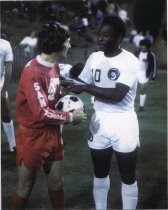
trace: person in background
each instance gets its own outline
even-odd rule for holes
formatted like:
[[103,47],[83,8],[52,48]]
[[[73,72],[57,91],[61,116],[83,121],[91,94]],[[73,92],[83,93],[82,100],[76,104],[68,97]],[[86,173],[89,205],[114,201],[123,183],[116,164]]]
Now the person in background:
[[69,64],[60,63],[59,65],[60,71],[60,75],[63,77],[69,77],[69,73],[71,68],[73,67],[71,66],[73,65]]
[[77,109],[72,112],[60,112],[55,107],[56,104],[61,97],[60,90],[60,70],[58,64],[58,58],[66,56],[71,46],[70,43],[70,32],[68,27],[56,21],[52,21],[43,25],[43,27],[38,35],[38,42],[37,46],[39,53],[36,58],[32,59],[25,67],[19,82],[16,100],[16,114],[18,125],[16,163],[18,167],[18,184],[16,192],[12,196],[12,209],[25,209],[28,200],[36,180],[37,173],[41,167],[43,167],[48,183],[48,193],[53,209],[63,210],[64,208],[63,168],[63,141],[60,127],[64,124],[71,123],[78,124],[86,120],[86,115],[82,110]]
[[139,144],[139,129],[137,116],[134,107],[134,103],[136,95],[139,66],[138,59],[131,53],[121,47],[121,43],[126,34],[126,28],[125,24],[121,18],[116,16],[105,16],[98,34],[99,51],[91,54],[86,62],[85,66],[77,80],[87,84],[68,83],[67,86],[67,91],[71,92],[80,93],[85,92],[90,94],[95,97],[93,108],[94,108],[94,112],[91,118],[90,127],[90,134],[88,139],[88,143],[90,150],[94,168],[93,189],[93,193],[96,210],[107,210],[107,199],[110,186],[110,179],[109,175],[111,167],[111,161],[113,154],[115,154],[119,168],[122,183],[121,184],[122,209],[136,209],[138,198],[138,186],[136,178],[136,169],[137,155]]
[[22,39],[24,40],[21,40],[20,45],[23,49],[23,51],[25,62],[27,62],[35,56],[35,50],[37,43],[36,31],[32,31],[30,34],[30,36],[27,36]]
[[154,40],[154,39],[149,30],[146,30],[146,35],[145,33],[144,39],[148,39],[151,43],[151,46],[153,44]]
[[134,35],[132,42],[133,40],[134,45],[138,48],[136,49],[139,49],[139,44],[142,39],[144,39],[144,37],[143,32],[137,32],[139,33],[135,34],[135,37]]
[[130,32],[130,38],[129,39],[130,43],[133,43],[133,39],[136,34],[137,36],[137,32],[136,29],[133,28]]
[[13,121],[11,118],[9,105],[8,96],[8,91],[9,85],[11,81],[12,73],[13,53],[11,45],[9,41],[5,40],[7,38],[5,33],[1,33],[4,34],[4,40],[1,36],[0,41],[0,79],[1,99],[1,118],[3,127],[9,144],[9,149],[11,153],[15,152],[16,148],[15,134]]
[[117,5],[114,0],[108,0],[107,3],[106,13],[109,15],[118,15],[118,11],[119,9]]
[[139,111],[144,111],[144,107],[146,102],[147,92],[147,85],[149,81],[150,81],[154,82],[156,78],[156,58],[154,52],[151,51],[151,41],[147,39],[144,39],[140,41],[140,52],[138,56],[139,61],[140,65],[140,68],[138,77],[138,81],[140,85],[140,106]]
[[118,13],[118,14],[123,21],[125,22],[129,21],[128,13],[127,12],[125,9],[120,9]]

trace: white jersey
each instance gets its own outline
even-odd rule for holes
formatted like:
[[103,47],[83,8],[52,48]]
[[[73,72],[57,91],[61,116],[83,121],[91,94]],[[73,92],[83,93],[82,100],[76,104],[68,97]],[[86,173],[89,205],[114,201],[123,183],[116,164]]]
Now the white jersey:
[[0,77],[1,83],[4,77],[5,72],[4,63],[7,62],[11,61],[12,63],[13,59],[13,54],[11,46],[9,41],[5,40],[0,38]]
[[140,70],[141,71],[145,73],[146,74],[147,65],[148,63],[147,58],[148,52],[140,52],[139,56]]
[[91,84],[92,83],[95,85],[99,87],[106,88],[114,88],[116,87],[116,83],[121,83],[126,85],[130,87],[130,89],[127,94],[121,102],[104,102],[97,100],[95,100],[94,104],[94,108],[96,111],[115,112],[122,112],[134,110],[134,102],[136,94],[137,84],[137,79],[139,68],[139,63],[137,58],[131,53],[123,49],[121,53],[118,55],[114,57],[106,57],[103,52],[99,51],[99,52],[92,53],[89,57],[83,70],[79,76],[79,78],[87,83]]
[[139,61],[140,67],[138,75],[138,81],[140,84],[144,84],[148,82],[149,81],[149,77],[148,79],[147,77],[146,73],[147,74],[146,70],[147,72],[147,67],[148,63],[147,58],[148,53],[146,52],[140,52],[139,57]]

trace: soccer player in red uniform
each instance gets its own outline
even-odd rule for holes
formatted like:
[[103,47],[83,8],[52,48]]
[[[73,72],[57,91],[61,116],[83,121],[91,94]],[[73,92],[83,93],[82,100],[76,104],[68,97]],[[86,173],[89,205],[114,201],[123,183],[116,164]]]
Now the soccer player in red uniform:
[[19,123],[17,137],[17,152],[16,161],[18,168],[18,185],[17,190],[12,197],[12,209],[24,209],[31,193],[35,182],[37,173],[40,168],[43,167],[47,177],[48,183],[48,192],[51,203],[54,209],[64,210],[64,193],[62,180],[63,158],[63,144],[60,129],[60,125],[72,122],[76,123],[80,123],[86,119],[86,114],[84,114],[82,110],[76,110],[72,113],[66,112],[61,112],[55,109],[55,105],[61,96],[60,91],[59,69],[57,61],[60,56],[66,57],[68,51],[71,46],[70,43],[70,35],[68,27],[55,21],[52,21],[43,25],[43,29],[38,33],[38,45],[39,55],[33,59],[26,65],[21,77],[18,88],[16,102],[16,115],[18,123]]

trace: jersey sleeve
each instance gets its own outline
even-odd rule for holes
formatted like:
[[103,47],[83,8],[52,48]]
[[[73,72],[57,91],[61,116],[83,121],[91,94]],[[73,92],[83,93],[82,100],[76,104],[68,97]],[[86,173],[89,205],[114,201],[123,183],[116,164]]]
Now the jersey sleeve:
[[79,76],[79,80],[80,79],[86,83],[91,84],[93,81],[92,70],[93,54],[91,54],[87,60],[85,65],[84,68]]
[[135,56],[134,59],[128,59],[128,61],[130,64],[129,66],[128,64],[124,71],[122,71],[120,76],[118,80],[117,79],[117,83],[121,83],[126,85],[130,87],[132,87],[132,86],[137,79],[139,70],[140,68],[139,62],[137,58]]
[[[70,113],[66,112],[61,112],[53,108],[52,110],[49,105],[50,103],[48,99],[42,84],[41,80],[37,77],[31,77],[33,76],[26,77],[29,76],[25,74],[25,75],[22,79],[22,84],[20,84],[20,94],[17,99],[17,103],[18,107],[17,106],[18,112],[18,116],[22,116],[19,118],[26,117],[23,119],[27,119],[32,118],[32,122],[33,121],[40,124],[44,124],[55,125],[65,124],[72,120],[69,118],[71,118]],[[23,92],[22,90],[23,87]]]

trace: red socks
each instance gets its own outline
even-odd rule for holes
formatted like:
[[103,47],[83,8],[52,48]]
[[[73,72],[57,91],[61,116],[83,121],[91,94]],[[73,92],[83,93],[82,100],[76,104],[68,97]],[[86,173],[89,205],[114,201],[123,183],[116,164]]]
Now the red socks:
[[54,191],[50,189],[48,189],[48,194],[52,205],[55,210],[64,210],[64,192],[63,188],[57,191]]
[[26,199],[21,197],[16,193],[14,193],[11,200],[12,206],[12,210],[20,210],[23,209],[21,210],[25,209],[26,201]]
[[[59,210],[64,210],[64,192],[63,188],[57,191],[54,191],[50,189],[48,189],[48,192],[51,203],[54,209]],[[26,201],[27,199],[24,198],[19,196],[17,193],[14,193],[11,200],[12,206],[12,210],[23,210],[25,209]]]

